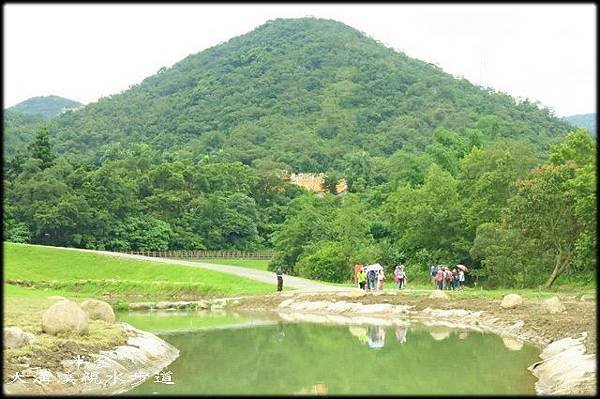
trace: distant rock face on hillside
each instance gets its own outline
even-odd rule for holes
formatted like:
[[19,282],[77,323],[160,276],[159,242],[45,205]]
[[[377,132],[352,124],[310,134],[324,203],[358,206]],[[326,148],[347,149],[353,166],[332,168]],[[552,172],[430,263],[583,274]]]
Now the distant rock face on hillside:
[[40,115],[47,119],[54,117],[68,110],[75,110],[83,107],[84,105],[80,102],[57,96],[52,95],[46,96],[32,97],[9,108],[10,110],[30,115]]
[[[324,179],[325,175],[323,173],[319,174],[301,173],[296,174],[292,174],[288,177],[291,183],[297,185],[314,192],[319,193],[323,193],[326,191],[324,183]],[[336,194],[341,194],[347,192],[347,184],[345,179],[341,179],[336,186]]]

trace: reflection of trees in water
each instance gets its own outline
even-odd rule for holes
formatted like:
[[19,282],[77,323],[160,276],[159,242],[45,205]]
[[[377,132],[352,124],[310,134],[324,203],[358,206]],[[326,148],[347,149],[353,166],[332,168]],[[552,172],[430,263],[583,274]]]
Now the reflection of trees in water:
[[[500,337],[471,333],[467,339],[458,339],[459,331],[439,343],[430,336],[430,328],[411,326],[411,342],[405,345],[393,344],[373,350],[365,340],[385,342],[385,333],[395,333],[395,341],[407,336],[407,326],[392,326],[388,332],[384,326],[332,326],[309,324],[283,324],[231,330],[206,331],[168,336],[167,340],[180,350],[180,357],[168,368],[174,372],[175,387],[158,386],[151,381],[139,393],[158,391],[162,394],[293,394],[303,390],[307,394],[314,394],[316,389],[326,388],[328,394],[371,394],[375,393],[432,394],[450,394],[456,392],[451,387],[456,385],[456,374],[441,373],[434,383],[427,377],[438,373],[441,367],[461,367],[460,385],[463,393],[489,392],[522,393],[525,384],[534,384],[531,376],[521,370],[537,360],[537,352],[526,346],[519,352],[506,350]],[[375,387],[357,381],[356,376],[364,373],[365,369],[382,378],[382,384]],[[359,343],[360,337],[365,337],[364,345]],[[397,380],[397,375],[403,375],[401,381]]]

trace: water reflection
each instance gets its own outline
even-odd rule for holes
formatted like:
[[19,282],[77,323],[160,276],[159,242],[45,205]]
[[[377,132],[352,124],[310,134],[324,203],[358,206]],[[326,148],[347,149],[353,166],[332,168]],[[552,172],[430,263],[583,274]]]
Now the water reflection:
[[518,351],[522,349],[524,345],[525,344],[521,341],[517,339],[509,337],[502,337],[502,339],[504,346],[508,349],[512,351]]
[[[313,395],[317,394],[340,395],[356,395],[391,394],[414,395],[533,394],[534,377],[525,370],[528,366],[538,360],[538,351],[533,347],[489,334],[477,333],[440,326],[428,326],[395,321],[389,326],[374,324],[354,324],[339,325],[289,322],[273,320],[273,324],[232,329],[207,329],[161,336],[180,350],[180,357],[167,368],[173,372],[174,385],[155,384],[151,379],[127,394],[145,395],[157,392],[161,395]],[[377,384],[365,384],[362,377],[366,369],[379,380]],[[456,370],[460,368],[460,384],[456,384],[458,376],[455,372],[438,374],[439,370]]]
[[401,344],[405,343],[406,341],[407,328],[402,326],[399,326],[399,325],[395,327],[395,334],[397,342],[398,342]]
[[449,337],[452,330],[450,328],[441,326],[435,326],[430,328],[430,332],[429,332],[432,338],[437,341],[441,341]]
[[379,326],[369,325],[368,328],[367,343],[370,348],[375,349],[382,349],[385,345],[385,329],[383,326]]

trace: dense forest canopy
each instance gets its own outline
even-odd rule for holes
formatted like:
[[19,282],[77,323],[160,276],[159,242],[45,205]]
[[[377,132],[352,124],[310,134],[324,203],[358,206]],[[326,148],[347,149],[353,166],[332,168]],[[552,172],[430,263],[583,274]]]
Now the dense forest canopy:
[[[549,110],[455,78],[432,65],[407,57],[338,22],[311,18],[270,21],[250,33],[188,57],[125,91],[42,123],[15,113],[5,113],[4,230],[6,240],[113,250],[212,249],[275,249],[272,267],[281,265],[287,272],[330,281],[348,280],[353,262],[406,263],[414,273],[425,273],[430,264],[462,262],[472,265],[473,275],[485,283],[527,286],[552,283],[559,277],[593,279],[595,240],[595,140],[555,116]],[[291,184],[285,177],[290,172],[325,172],[328,187],[343,176],[348,184],[348,194],[319,196]],[[553,210],[561,212],[561,228],[549,235]],[[510,279],[497,279],[497,270],[511,270]]]
[[55,95],[48,96],[32,97],[9,108],[8,110],[29,115],[39,115],[46,119],[48,119],[58,115],[68,109],[77,108],[83,105],[82,103]]

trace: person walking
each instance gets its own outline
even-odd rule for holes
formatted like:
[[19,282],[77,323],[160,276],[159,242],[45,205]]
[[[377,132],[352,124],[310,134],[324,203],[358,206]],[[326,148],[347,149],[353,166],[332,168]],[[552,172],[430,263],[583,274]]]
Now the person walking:
[[281,267],[282,266],[279,266],[276,271],[277,281],[277,291],[280,292],[282,291],[283,283],[283,271]]
[[436,266],[431,266],[430,271],[431,282],[433,286],[434,290],[437,286],[436,275],[437,275],[438,267]]
[[459,273],[459,289],[463,290],[463,287],[465,279],[465,274],[463,270],[461,269],[460,268],[458,275]]
[[357,277],[358,285],[359,283],[359,288],[364,290],[367,288],[365,287],[366,283],[367,277],[365,269],[367,269],[363,267],[359,273]]
[[401,277],[401,272],[400,265],[397,265],[395,268],[393,275],[394,280],[394,284],[395,288],[400,289],[401,283],[400,279]]
[[459,288],[459,275],[457,267],[452,270],[453,278],[453,288],[454,290],[458,290]]
[[441,267],[438,267],[436,274],[436,277],[435,277],[437,285],[437,288],[441,290],[443,289],[444,275],[444,273]]
[[376,289],[377,279],[377,274],[374,269],[370,269],[367,273],[367,283],[368,287],[367,291],[371,291]]
[[358,263],[354,266],[353,282],[356,284],[358,284],[358,276],[362,269],[363,269],[363,265],[362,265]]
[[446,268],[445,272],[445,276],[446,290],[453,290],[453,276],[452,271],[448,268]]
[[379,290],[383,290],[384,286],[385,276],[384,270],[382,269],[380,269],[377,277],[378,285],[377,289]]
[[401,270],[400,279],[400,289],[403,289],[405,285],[407,282],[407,275],[405,271],[404,266],[401,266],[400,272]]

